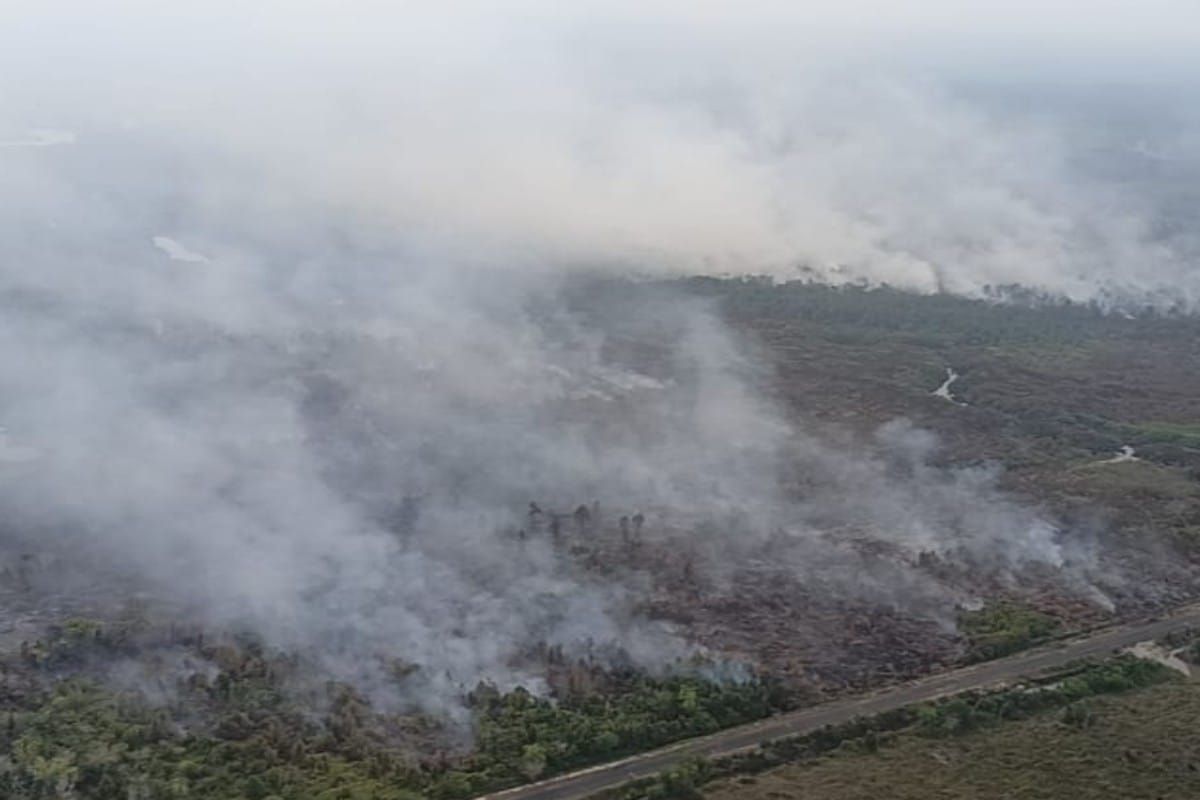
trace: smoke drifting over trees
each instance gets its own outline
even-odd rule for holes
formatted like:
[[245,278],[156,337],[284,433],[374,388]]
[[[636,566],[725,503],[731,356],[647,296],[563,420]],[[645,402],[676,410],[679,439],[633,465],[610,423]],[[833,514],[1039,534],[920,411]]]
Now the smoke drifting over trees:
[[[997,491],[993,471],[931,467],[936,438],[899,420],[850,453],[795,425],[771,402],[762,365],[702,301],[651,288],[633,298],[605,283],[614,274],[745,271],[978,293],[988,285],[1020,283],[1078,298],[1124,298],[1193,308],[1200,291],[1185,196],[1095,174],[1085,162],[1090,148],[1126,146],[1139,176],[1165,158],[1176,174],[1196,175],[1193,129],[1182,118],[1155,141],[1077,140],[1078,123],[1019,112],[923,73],[882,79],[874,62],[837,70],[757,36],[767,50],[743,57],[707,28],[658,57],[669,30],[582,32],[570,19],[520,27],[417,17],[388,37],[338,17],[318,36],[304,22],[327,19],[307,8],[286,20],[296,39],[258,27],[231,30],[204,14],[179,22],[117,13],[110,35],[93,41],[52,13],[20,15],[0,42],[11,104],[1,109],[0,322],[0,497],[12,546],[49,547],[83,574],[80,590],[122,577],[213,624],[249,627],[275,646],[303,650],[346,679],[372,680],[373,658],[386,652],[421,666],[422,679],[451,691],[480,679],[528,683],[521,656],[537,643],[659,667],[693,651],[684,635],[642,614],[652,581],[637,569],[590,572],[529,523],[528,503],[562,516],[596,503],[595,537],[642,512],[646,537],[682,537],[712,581],[763,558],[836,591],[941,619],[970,592],[917,574],[921,553],[1007,577],[1028,568],[1058,570],[1095,596],[1096,556],[1039,514]],[[860,554],[835,533],[884,543],[902,556],[866,574]],[[57,62],[19,37],[59,30],[77,57]],[[185,25],[196,50],[170,41]]]
[[[318,3],[222,16],[220,3],[188,14],[145,7],[104,15],[95,34],[84,22],[100,15],[67,5],[17,13],[6,28],[4,136],[7,186],[33,220],[45,221],[60,200],[87,201],[41,169],[92,151],[91,177],[109,186],[121,175],[121,201],[156,191],[164,229],[145,234],[229,243],[222,212],[256,220],[255,229],[299,248],[289,226],[315,201],[338,208],[379,237],[455,246],[481,261],[614,262],[636,269],[794,274],[803,267],[820,279],[882,281],[923,291],[979,292],[985,285],[1022,284],[1087,299],[1099,293],[1195,304],[1197,136],[1193,9],[1180,2],[1155,17],[1113,7],[1084,29],[1067,6],[1031,11],[1044,45],[1013,16],[970,24],[932,2],[929,15],[866,14],[879,22],[856,27],[856,10],[804,13],[774,7],[677,14],[614,4],[563,14],[524,4],[529,16],[505,20],[487,11],[324,13]],[[95,207],[69,217],[74,227],[98,223]],[[157,163],[134,184],[135,158]],[[104,203],[107,213],[122,215],[121,202]]]

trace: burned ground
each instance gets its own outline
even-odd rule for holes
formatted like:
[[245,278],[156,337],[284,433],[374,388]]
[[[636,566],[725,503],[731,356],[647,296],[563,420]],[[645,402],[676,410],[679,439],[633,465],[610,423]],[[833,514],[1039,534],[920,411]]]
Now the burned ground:
[[[1098,556],[1092,572],[1100,575],[1106,596],[1099,602],[1054,570],[1034,567],[1007,574],[918,553],[916,572],[954,596],[997,603],[1016,603],[1072,629],[1151,612],[1195,597],[1198,586],[1194,564],[1200,543],[1200,453],[1193,427],[1200,416],[1200,326],[1192,317],[1049,302],[1019,304],[810,284],[776,285],[765,281],[699,279],[686,282],[690,290],[713,299],[724,318],[751,341],[770,369],[763,386],[797,426],[848,448],[862,447],[880,426],[900,417],[937,436],[936,463],[949,469],[995,465],[1000,486],[1053,519],[1067,541]],[[917,613],[884,597],[847,593],[818,568],[801,569],[764,548],[718,580],[669,534],[655,529],[652,514],[647,543],[636,560],[656,589],[647,607],[717,653],[745,660],[770,674],[807,683],[821,691],[837,691],[906,678],[967,657],[972,648],[945,613]],[[912,566],[913,553],[891,547],[874,532],[851,527],[827,532],[838,548],[855,550],[852,581]],[[625,353],[651,374],[657,357],[653,345],[630,342]],[[575,301],[584,306],[595,292],[636,293],[654,289],[611,283],[579,294]],[[935,394],[949,367],[957,373],[952,403]],[[593,563],[617,563],[621,557],[592,554]],[[802,497],[808,488],[801,480],[791,490]]]
[[[15,728],[5,740],[15,748],[22,723],[44,713],[62,682],[83,677],[111,690],[153,695],[192,741],[268,741],[282,761],[279,725],[306,725],[299,751],[362,764],[413,789],[452,797],[657,743],[826,695],[885,685],[992,653],[987,647],[1020,647],[1052,633],[1152,612],[1196,596],[1200,539],[1200,323],[1191,317],[1051,303],[1020,305],[857,288],[708,279],[665,284],[583,283],[569,290],[564,304],[581,317],[620,307],[603,343],[606,358],[654,381],[669,378],[669,348],[654,337],[655,294],[685,291],[710,303],[755,355],[752,382],[813,443],[782,485],[797,516],[760,525],[740,517],[692,519],[684,509],[574,498],[530,498],[537,508],[515,510],[517,522],[495,534],[517,559],[553,558],[556,572],[586,589],[620,585],[631,592],[636,615],[666,628],[693,649],[690,657],[648,679],[634,657],[571,652],[535,641],[519,657],[521,674],[541,674],[534,693],[547,693],[580,717],[531,727],[523,715],[551,711],[493,688],[459,687],[466,704],[449,725],[424,712],[373,708],[370,693],[336,680],[323,685],[320,665],[256,642],[249,632],[198,629],[186,614],[130,582],[121,598],[31,535],[12,537],[3,572],[5,702]],[[862,516],[826,502],[859,473],[831,479],[819,472],[838,452],[880,449],[880,428],[906,419],[903,436],[934,442],[916,463],[895,465],[884,455],[864,479],[901,481],[886,487],[903,493],[909,471],[985,477],[980,503],[1011,501],[1052,522],[1065,566],[1023,561],[999,565],[988,551],[934,548],[888,533],[886,516]],[[471,743],[489,713],[519,720],[521,736],[495,745],[495,759],[521,741],[518,772],[497,772]],[[590,699],[609,697],[641,712],[659,697],[683,723],[652,735],[628,732]],[[708,686],[769,687],[787,699],[737,695],[738,712],[720,716],[721,697],[696,705],[693,687],[642,681],[697,680]],[[416,536],[417,500],[405,497],[380,515],[397,537]],[[419,692],[422,666],[381,650],[381,672]],[[565,724],[599,725],[570,750],[554,751]],[[310,394],[319,410],[339,404],[338,386],[321,384]],[[933,392],[954,369],[953,403]],[[601,402],[585,397],[568,411],[576,415]],[[64,584],[90,586],[88,592],[59,592]],[[992,614],[985,623],[965,623],[972,613]],[[603,405],[605,414],[620,413],[621,399]],[[959,511],[947,510],[950,527],[963,524]]]

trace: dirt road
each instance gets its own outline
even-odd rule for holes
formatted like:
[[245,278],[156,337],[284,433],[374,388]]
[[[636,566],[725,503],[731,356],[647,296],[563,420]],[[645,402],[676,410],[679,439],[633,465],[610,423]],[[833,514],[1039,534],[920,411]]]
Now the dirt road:
[[1083,658],[1103,655],[1189,627],[1200,628],[1200,605],[1192,605],[1159,618],[1120,625],[1020,653],[1010,657],[947,672],[860,697],[844,699],[780,715],[621,760],[485,796],[486,800],[576,800],[636,779],[652,776],[694,756],[719,757],[757,746],[761,741],[809,733],[825,725],[845,723],[857,716],[872,715],[959,692],[996,687]]

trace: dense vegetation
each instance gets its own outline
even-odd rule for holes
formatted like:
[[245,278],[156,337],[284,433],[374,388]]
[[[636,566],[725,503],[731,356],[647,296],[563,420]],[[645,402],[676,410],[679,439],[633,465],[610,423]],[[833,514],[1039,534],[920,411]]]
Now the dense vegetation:
[[[518,690],[506,694],[482,685],[466,698],[473,717],[474,741],[470,756],[436,752],[418,759],[397,740],[395,726],[436,728],[434,721],[378,715],[349,686],[327,686],[326,710],[318,719],[301,708],[283,685],[287,664],[251,645],[213,647],[204,654],[223,666],[211,680],[196,675],[174,688],[163,706],[151,707],[138,695],[113,692],[90,680],[66,680],[42,691],[17,686],[6,669],[0,749],[0,796],[7,798],[182,798],[311,800],[406,800],[413,797],[462,798],[755,719],[792,705],[791,695],[766,683],[717,684],[691,677],[611,676],[606,692],[573,694],[556,702]],[[103,651],[119,650],[128,632],[111,632],[91,621],[75,620],[46,641],[25,648],[25,664],[44,673]]]
[[918,731],[923,735],[935,737],[958,735],[1007,720],[1020,719],[1049,708],[1071,707],[1075,703],[1094,696],[1121,692],[1152,685],[1167,679],[1171,674],[1169,669],[1155,662],[1124,656],[1105,663],[1087,666],[1074,673],[1060,677],[1052,683],[982,695],[966,695],[922,707],[917,712]]
[[987,605],[982,609],[960,613],[959,630],[967,637],[969,645],[968,660],[984,660],[1002,657],[1046,640],[1059,630],[1059,622],[1049,615],[1013,602],[1000,602]]
[[1010,289],[993,291],[990,297],[975,300],[949,294],[920,295],[884,286],[832,285],[803,281],[776,283],[768,278],[725,279],[698,277],[681,281],[690,291],[718,298],[732,315],[762,319],[777,318],[804,320],[838,328],[835,337],[850,340],[878,340],[883,334],[905,333],[926,344],[983,345],[1048,342],[1087,342],[1092,340],[1149,336],[1181,327],[1200,334],[1200,321],[1182,315],[1141,308],[1138,314],[1111,313],[1102,302],[1082,303]]

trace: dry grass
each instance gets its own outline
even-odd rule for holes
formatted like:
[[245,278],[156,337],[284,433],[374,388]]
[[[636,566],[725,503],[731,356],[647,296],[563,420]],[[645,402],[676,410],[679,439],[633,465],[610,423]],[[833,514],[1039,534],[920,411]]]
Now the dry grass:
[[1067,725],[1065,713],[1058,711],[950,740],[933,740],[905,733],[873,754],[845,751],[806,763],[787,766],[758,776],[730,779],[706,787],[707,800],[782,800],[813,798],[824,800],[934,800],[945,798],[1044,800],[1106,798],[1125,800],[1160,798],[1195,800],[1200,792],[1200,682],[1174,682],[1127,694],[1090,700],[1086,707],[1093,713],[1090,726]]

